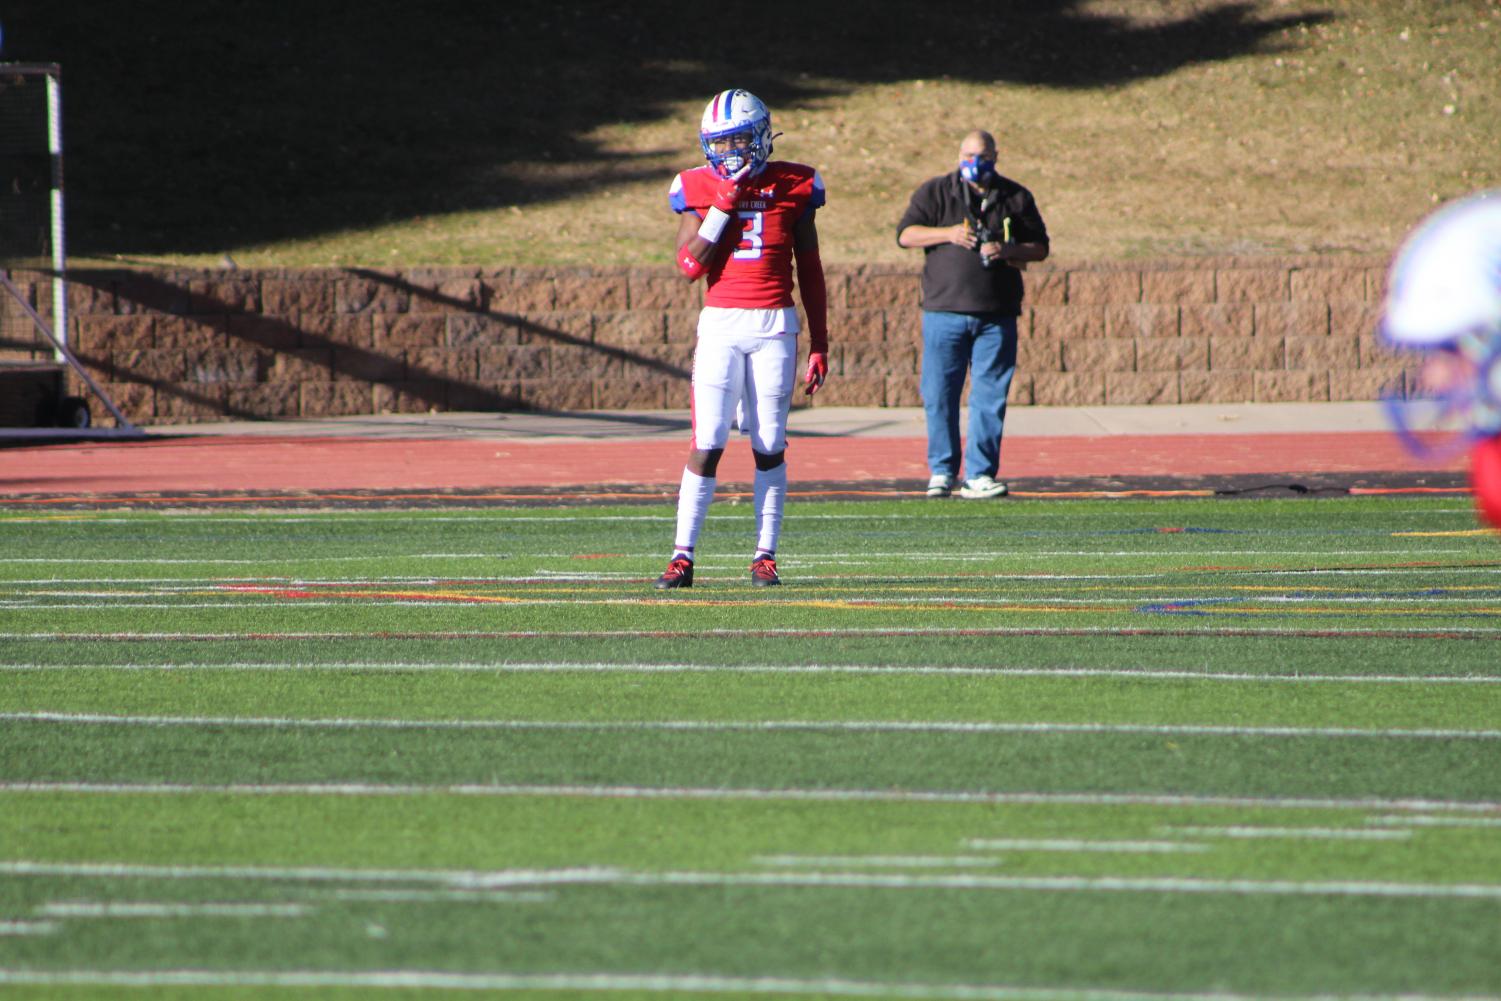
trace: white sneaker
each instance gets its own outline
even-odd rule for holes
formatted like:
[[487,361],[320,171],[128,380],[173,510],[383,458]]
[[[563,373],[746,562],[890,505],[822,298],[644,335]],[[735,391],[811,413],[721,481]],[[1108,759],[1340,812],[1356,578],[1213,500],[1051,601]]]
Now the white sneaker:
[[951,476],[939,474],[931,477],[928,483],[926,493],[929,498],[946,498],[950,496],[952,490],[953,480]]
[[983,475],[966,481],[960,491],[960,496],[966,499],[987,499],[1005,496],[1008,492],[1008,487],[1004,482],[1000,482],[987,475]]

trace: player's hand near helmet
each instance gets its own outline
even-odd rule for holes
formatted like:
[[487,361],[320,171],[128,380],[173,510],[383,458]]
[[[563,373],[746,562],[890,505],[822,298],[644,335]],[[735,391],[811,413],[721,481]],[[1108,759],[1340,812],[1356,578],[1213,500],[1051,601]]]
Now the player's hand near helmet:
[[742,182],[748,174],[752,165],[748,162],[736,172],[720,181],[716,190],[712,204],[716,208],[726,213],[732,213],[736,209],[741,191]]

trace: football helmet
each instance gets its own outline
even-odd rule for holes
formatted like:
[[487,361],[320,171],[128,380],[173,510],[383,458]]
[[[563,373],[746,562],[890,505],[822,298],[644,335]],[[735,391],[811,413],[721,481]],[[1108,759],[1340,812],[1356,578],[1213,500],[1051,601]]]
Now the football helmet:
[[1418,226],[1399,249],[1390,272],[1380,335],[1394,347],[1424,350],[1429,354],[1416,383],[1403,399],[1388,397],[1386,407],[1405,443],[1420,453],[1439,451],[1420,431],[1443,431],[1457,448],[1501,433],[1501,189],[1466,197],[1439,210]]
[[719,176],[729,178],[749,164],[747,176],[758,173],[771,156],[773,138],[769,111],[762,101],[746,90],[730,89],[717,94],[706,106],[701,122],[700,133],[701,147],[710,166]]

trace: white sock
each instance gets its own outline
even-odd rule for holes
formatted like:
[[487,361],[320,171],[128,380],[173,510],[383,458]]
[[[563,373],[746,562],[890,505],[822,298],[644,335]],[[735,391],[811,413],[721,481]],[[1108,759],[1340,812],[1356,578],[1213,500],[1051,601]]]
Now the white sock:
[[691,557],[716,488],[716,479],[712,477],[702,477],[685,468],[680,488],[675,543],[677,550]]
[[777,547],[785,504],[787,485],[787,467],[784,461],[772,470],[756,470],[754,480],[754,504],[758,522],[757,550],[761,552],[774,553]]

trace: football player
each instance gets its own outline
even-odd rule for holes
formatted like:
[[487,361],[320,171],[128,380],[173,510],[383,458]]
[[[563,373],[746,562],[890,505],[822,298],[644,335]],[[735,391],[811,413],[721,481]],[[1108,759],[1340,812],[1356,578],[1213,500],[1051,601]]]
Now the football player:
[[678,216],[676,267],[689,282],[705,279],[704,307],[699,316],[692,382],[693,442],[681,481],[674,550],[667,568],[654,584],[659,589],[692,587],[695,547],[715,490],[717,466],[728,441],[732,418],[749,438],[755,462],[754,505],[758,535],[749,578],[757,586],[780,585],[775,559],[787,488],[786,429],[797,368],[799,320],[793,298],[794,272],[809,330],[809,353],[804,379],[805,394],[815,394],[828,374],[825,285],[814,216],[826,199],[822,179],[812,166],[770,159],[774,136],[767,106],[744,89],[722,91],[709,102],[701,119],[700,142],[707,164],[677,174],[670,187],[669,203]]
[[1404,441],[1420,450],[1426,446],[1412,430],[1420,424],[1457,429],[1463,445],[1470,449],[1472,486],[1480,518],[1492,526],[1501,528],[1501,193],[1500,189],[1474,194],[1440,209],[1417,227],[1401,246],[1391,268],[1381,333],[1388,342],[1398,347],[1421,350],[1426,354],[1418,383],[1404,400],[1390,401],[1389,410]]

